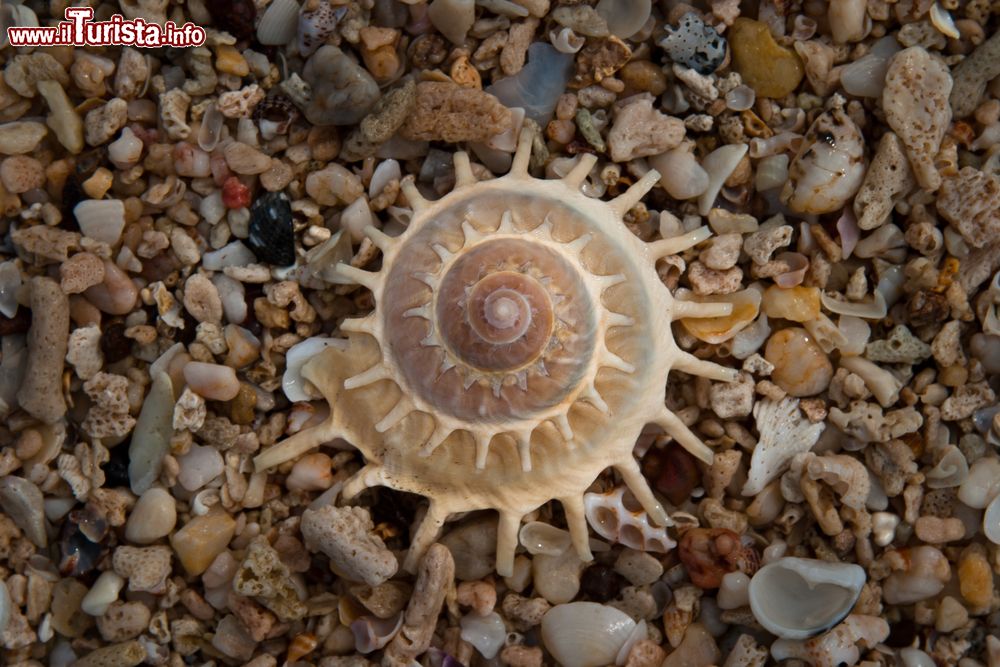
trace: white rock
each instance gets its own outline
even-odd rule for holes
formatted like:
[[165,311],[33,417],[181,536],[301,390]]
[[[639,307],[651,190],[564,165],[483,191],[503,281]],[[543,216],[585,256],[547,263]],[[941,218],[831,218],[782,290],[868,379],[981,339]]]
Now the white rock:
[[125,214],[123,202],[115,199],[99,200],[88,199],[80,202],[74,209],[74,215],[83,234],[88,237],[108,244],[113,245],[120,239],[125,223]]
[[495,612],[491,612],[484,617],[471,612],[460,620],[461,632],[461,638],[474,646],[485,659],[490,660],[495,657],[504,643],[507,634],[503,619]]
[[149,544],[170,534],[176,524],[176,503],[172,495],[165,489],[158,487],[153,487],[143,493],[130,513],[126,526],[125,536],[128,541],[139,544]]
[[196,491],[222,473],[224,469],[224,463],[221,453],[213,447],[207,446],[192,445],[188,453],[177,458],[181,470],[178,475],[178,480],[183,487],[189,491]]
[[119,594],[126,580],[112,570],[105,570],[98,578],[82,600],[80,608],[86,614],[96,617],[102,616],[107,610],[111,603],[118,599]]

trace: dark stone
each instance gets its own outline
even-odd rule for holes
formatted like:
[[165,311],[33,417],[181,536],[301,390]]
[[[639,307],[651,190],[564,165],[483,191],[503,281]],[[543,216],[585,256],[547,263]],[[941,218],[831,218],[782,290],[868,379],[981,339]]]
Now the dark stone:
[[605,603],[617,597],[627,585],[627,581],[620,575],[613,570],[610,566],[598,563],[590,566],[582,573],[580,592],[588,600],[600,603]]
[[295,241],[292,222],[292,214],[289,200],[282,193],[268,193],[252,202],[250,210],[249,236],[245,242],[260,261],[278,266],[289,266],[295,263]]

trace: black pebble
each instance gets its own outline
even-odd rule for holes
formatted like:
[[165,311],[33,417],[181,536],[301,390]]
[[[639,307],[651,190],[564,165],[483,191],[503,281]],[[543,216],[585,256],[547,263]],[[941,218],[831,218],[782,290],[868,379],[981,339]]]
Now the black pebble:
[[252,0],[209,0],[205,4],[214,24],[219,28],[233,35],[238,41],[249,40],[255,36],[255,28],[256,8]]
[[122,360],[130,354],[132,341],[125,336],[126,327],[122,321],[114,321],[105,326],[102,332],[100,343],[101,350],[106,364],[112,364]]
[[119,487],[129,487],[128,467],[130,463],[129,452],[130,442],[126,441],[110,449],[110,457],[108,461],[100,466],[105,475],[105,486],[110,488]]
[[289,266],[295,263],[295,244],[290,203],[286,197],[279,193],[268,193],[252,202],[250,210],[249,236],[246,243],[260,261],[277,266]]
[[627,584],[626,580],[609,566],[598,563],[587,568],[583,573],[581,580],[581,593],[589,600],[600,603],[604,603],[615,598]]

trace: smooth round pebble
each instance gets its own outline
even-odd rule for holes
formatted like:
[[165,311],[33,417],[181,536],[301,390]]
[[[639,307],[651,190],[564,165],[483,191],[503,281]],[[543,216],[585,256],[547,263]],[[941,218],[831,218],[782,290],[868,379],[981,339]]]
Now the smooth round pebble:
[[783,390],[793,397],[805,397],[817,395],[828,387],[833,374],[833,367],[826,355],[804,328],[793,327],[773,333],[766,346],[764,358],[775,367],[770,378]]
[[166,490],[158,487],[148,489],[142,494],[133,509],[127,521],[125,534],[127,541],[139,544],[150,544],[163,537],[168,536],[175,526],[177,518],[175,498]]
[[213,447],[207,446],[192,445],[187,453],[177,458],[180,468],[178,475],[178,481],[187,491],[197,491],[224,471],[224,463],[221,453]]
[[202,362],[190,362],[184,366],[183,374],[185,381],[192,390],[208,400],[228,401],[236,397],[240,389],[240,384],[233,368],[221,365]]
[[125,582],[124,578],[112,570],[107,570],[101,574],[81,601],[80,610],[89,615],[96,617],[102,616],[107,610],[111,603],[118,599],[119,594]]

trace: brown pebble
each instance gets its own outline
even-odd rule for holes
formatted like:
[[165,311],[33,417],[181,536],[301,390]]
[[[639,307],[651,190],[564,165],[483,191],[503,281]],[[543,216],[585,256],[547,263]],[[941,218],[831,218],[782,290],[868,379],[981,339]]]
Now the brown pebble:
[[140,642],[133,640],[96,649],[74,663],[72,667],[134,667],[146,659],[146,651]]
[[636,60],[628,63],[618,72],[618,76],[624,83],[626,87],[625,96],[638,92],[648,92],[655,96],[662,94],[667,89],[667,78],[661,68],[648,60]]
[[34,277],[31,282],[31,295],[30,302],[33,320],[28,339],[28,359],[24,382],[17,395],[21,408],[39,420],[50,424],[58,421],[66,414],[66,404],[62,389],[62,371],[68,346],[69,328],[69,304],[66,296],[54,280],[43,277]]
[[814,396],[828,387],[833,374],[832,364],[822,350],[814,341],[805,329],[794,327],[779,331],[772,335],[765,348],[765,359],[775,367],[770,378],[782,389],[789,394],[796,397]]
[[251,386],[246,383],[240,383],[239,391],[235,398],[230,402],[230,419],[233,423],[241,425],[249,424],[253,422],[255,414],[255,408],[257,401],[257,395]]
[[91,253],[81,252],[72,256],[59,267],[61,280],[60,284],[64,292],[68,294],[78,294],[95,285],[99,284],[104,280],[105,272],[104,264],[100,258]]

